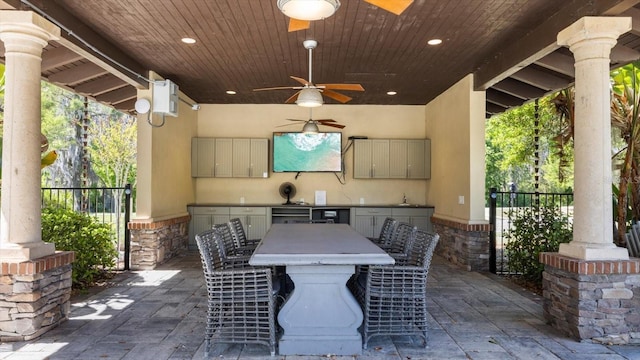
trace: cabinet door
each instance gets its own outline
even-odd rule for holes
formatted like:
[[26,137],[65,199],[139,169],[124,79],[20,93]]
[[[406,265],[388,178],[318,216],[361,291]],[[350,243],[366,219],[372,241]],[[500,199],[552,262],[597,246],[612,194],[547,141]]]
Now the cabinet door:
[[353,178],[372,178],[371,168],[372,158],[371,160],[372,148],[372,144],[371,140],[361,140],[354,140],[354,157],[353,155],[354,162],[353,166],[354,170]]
[[247,228],[245,228],[247,233],[248,239],[262,239],[267,231],[267,219],[266,215],[252,215],[246,217]]
[[378,139],[372,140],[371,167],[372,178],[389,178],[389,140],[381,140]]
[[215,138],[215,177],[232,177],[233,152],[233,143],[232,139],[228,138]]
[[355,215],[354,228],[357,232],[366,237],[374,237],[374,223],[373,216],[369,215]]
[[407,140],[397,140],[389,140],[389,178],[407,178]]
[[233,139],[233,166],[232,164],[233,172],[233,177],[250,177],[251,150],[251,139]]
[[192,177],[213,177],[215,174],[215,139],[211,138],[192,138],[191,169],[192,167],[191,173]]
[[257,178],[267,178],[269,175],[269,143],[268,139],[251,139],[251,159],[249,176]]
[[420,140],[407,140],[407,177],[411,179],[430,179],[430,139],[422,139]]

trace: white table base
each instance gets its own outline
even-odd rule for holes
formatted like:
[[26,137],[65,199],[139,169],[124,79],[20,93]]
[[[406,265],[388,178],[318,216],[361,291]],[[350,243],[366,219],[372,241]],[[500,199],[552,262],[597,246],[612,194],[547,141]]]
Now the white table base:
[[358,328],[362,323],[363,317],[361,308],[346,286],[346,282],[354,272],[355,267],[351,265],[304,265],[300,266],[286,266],[286,271],[295,285],[295,289],[279,312],[278,319],[280,326],[284,329],[284,333],[279,342],[279,355],[319,355],[323,354],[346,355],[356,355],[362,353],[362,340]]

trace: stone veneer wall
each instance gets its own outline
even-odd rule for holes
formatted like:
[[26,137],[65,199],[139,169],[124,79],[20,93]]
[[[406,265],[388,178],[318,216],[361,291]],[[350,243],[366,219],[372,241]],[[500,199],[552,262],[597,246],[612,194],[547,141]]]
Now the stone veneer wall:
[[544,316],[546,320],[557,329],[570,336],[581,340],[590,339],[594,342],[620,344],[640,344],[640,259],[587,261],[563,256],[556,253],[540,253],[540,261],[546,265],[543,275]]
[[489,271],[489,238],[490,224],[466,224],[438,218],[434,216],[431,220],[434,231],[440,235],[440,239],[436,249],[436,253],[454,264],[463,266],[469,271]]
[[0,262],[0,341],[24,341],[38,337],[67,319],[69,314],[72,282],[72,263],[74,259],[74,252],[61,251],[51,255],[37,259],[20,262]]
[[186,215],[181,217],[154,222],[130,222],[128,226],[131,232],[131,258],[130,263],[131,269],[153,269],[158,265],[163,263],[188,248],[188,227],[190,216]]

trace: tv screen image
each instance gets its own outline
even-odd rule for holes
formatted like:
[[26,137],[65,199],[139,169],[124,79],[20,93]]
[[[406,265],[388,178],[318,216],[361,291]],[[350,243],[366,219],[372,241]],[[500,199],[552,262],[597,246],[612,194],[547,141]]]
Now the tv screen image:
[[339,132],[331,132],[312,134],[307,134],[299,132],[274,132],[273,137],[273,172],[338,172],[342,171],[341,149],[341,142],[342,134]]

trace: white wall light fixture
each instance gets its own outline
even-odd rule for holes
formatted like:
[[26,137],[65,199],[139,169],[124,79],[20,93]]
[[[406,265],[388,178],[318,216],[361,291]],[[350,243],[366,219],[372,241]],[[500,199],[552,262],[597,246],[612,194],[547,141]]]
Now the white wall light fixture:
[[288,17],[300,20],[306,20],[310,21],[319,20],[332,16],[340,6],[340,0],[278,0],[277,5],[280,10]]

